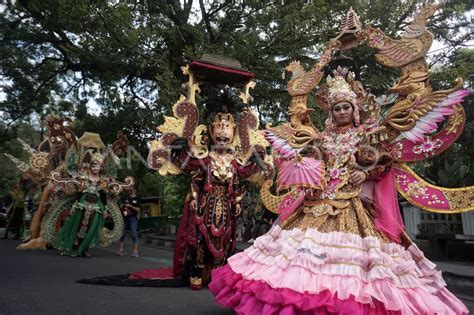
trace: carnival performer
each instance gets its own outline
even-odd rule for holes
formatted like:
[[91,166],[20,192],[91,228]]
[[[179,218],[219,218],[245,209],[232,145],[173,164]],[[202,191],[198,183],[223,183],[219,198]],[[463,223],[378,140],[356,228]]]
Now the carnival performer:
[[24,182],[21,178],[12,190],[11,193],[11,203],[6,212],[6,222],[5,233],[3,237],[4,239],[8,239],[9,232],[13,233],[15,239],[23,239],[24,235],[25,227],[25,213],[26,209],[25,204],[25,193]]
[[[230,112],[218,112],[211,116],[210,132],[212,141],[211,150],[206,158],[200,159],[193,158],[189,151],[185,150],[175,154],[174,160],[183,172],[193,174],[190,197],[186,201],[185,208],[189,207],[187,211],[191,217],[187,217],[187,222],[182,222],[189,231],[195,235],[189,235],[192,246],[188,250],[189,264],[183,272],[189,272],[190,284],[192,288],[199,289],[209,281],[210,270],[216,266],[223,265],[234,252],[236,243],[235,236],[235,226],[236,218],[241,214],[241,202],[245,192],[240,182],[261,170],[255,162],[242,164],[237,161],[236,153],[231,147],[236,131],[235,119]],[[223,103],[217,99],[220,108],[230,107],[229,103]],[[209,101],[206,106],[211,106]]]
[[[240,314],[468,314],[467,308],[447,289],[440,272],[406,236],[397,199],[397,190],[416,205],[432,211],[455,212],[472,210],[474,205],[457,202],[456,191],[428,184],[411,171],[403,162],[423,159],[446,150],[461,132],[464,119],[461,103],[468,92],[461,89],[461,84],[451,90],[433,91],[428,84],[428,67],[422,58],[431,44],[432,36],[425,28],[427,19],[439,6],[427,6],[414,20],[403,40],[394,40],[387,37],[379,30],[368,29],[365,33],[361,31],[357,15],[351,8],[344,23],[343,32],[328,46],[346,50],[366,40],[381,51],[377,61],[392,67],[401,67],[403,76],[391,90],[399,94],[381,124],[380,108],[366,92],[361,83],[343,69],[337,69],[320,88],[325,97],[318,97],[329,114],[324,131],[305,129],[311,137],[300,137],[296,128],[301,121],[300,117],[292,116],[289,124],[267,129],[267,139],[284,159],[279,165],[278,186],[290,190],[279,202],[280,215],[277,222],[267,234],[257,239],[252,247],[229,258],[226,266],[214,270],[209,287],[220,305],[233,309]],[[288,89],[294,100],[307,98],[307,90],[297,95],[298,85],[309,86],[320,81],[320,77],[302,77],[301,67],[293,62],[292,67],[300,69],[298,80],[290,80]],[[420,36],[424,39],[418,51],[408,49],[407,41],[418,41]],[[451,117],[441,131],[437,131],[438,125],[446,117]],[[473,187],[459,189],[459,193],[472,194]],[[307,105],[295,101],[292,105],[299,105],[303,113]],[[428,148],[425,141],[432,141],[439,144]],[[304,144],[313,146],[314,150],[303,150]],[[324,59],[330,59],[331,54],[322,54]],[[318,72],[316,67],[307,72]],[[305,156],[304,151],[315,154]]]
[[104,226],[104,221],[108,214],[106,208],[107,200],[104,188],[107,184],[100,175],[103,160],[103,156],[99,153],[95,153],[91,155],[90,166],[85,168],[83,175],[76,177],[81,183],[83,188],[70,212],[70,216],[60,230],[59,235],[59,249],[63,255],[78,256],[92,257],[90,250],[99,242],[101,228]]
[[[296,211],[271,229],[267,234],[257,239],[251,248],[230,258],[228,265],[214,271],[210,288],[221,305],[234,308],[240,314],[298,314],[302,313],[375,314],[468,314],[465,306],[446,289],[440,272],[435,270],[432,263],[420,255],[420,250],[412,243],[407,249],[399,242],[403,226],[400,220],[395,220],[392,226],[377,227],[374,220],[374,205],[363,205],[361,198],[362,184],[368,180],[392,180],[384,176],[390,169],[390,158],[383,148],[369,141],[371,130],[360,124],[357,97],[342,76],[335,75],[329,93],[329,116],[320,146],[326,166],[327,184],[323,190],[307,189],[303,202]],[[395,190],[387,190],[378,207],[389,208],[395,206],[397,199]],[[365,152],[361,149],[367,146],[376,152]]]
[[[54,204],[42,223],[42,238],[52,243],[54,247],[60,250],[63,255],[91,257],[91,251],[97,244],[108,246],[114,240],[118,240],[123,230],[123,219],[117,204],[117,200],[112,196],[118,194],[125,187],[131,187],[132,179],[127,177],[127,184],[122,184],[113,180],[106,170],[106,161],[100,150],[106,148],[98,134],[86,133],[77,142],[82,146],[79,152],[68,152],[69,169],[71,174],[69,178],[61,178],[59,173],[53,172],[51,177],[57,191],[62,191],[66,194]],[[57,221],[63,211],[69,211],[69,215],[60,229],[57,231]],[[108,234],[108,229],[104,227],[105,220],[110,215],[114,223],[113,231]],[[70,162],[76,160],[79,155],[79,163]]]
[[20,140],[25,150],[31,154],[28,165],[9,155],[19,169],[23,170],[22,178],[28,178],[30,182],[34,184],[29,190],[31,195],[39,197],[37,210],[35,211],[31,221],[29,238],[25,242],[18,245],[16,249],[23,250],[47,249],[47,243],[40,237],[41,233],[41,222],[50,207],[54,188],[50,180],[50,175],[52,171],[57,171],[61,173],[67,172],[64,163],[66,153],[70,147],[75,145],[76,141],[76,137],[73,131],[67,126],[72,122],[68,118],[53,116],[46,118],[47,135],[45,139],[34,149],[24,142]]

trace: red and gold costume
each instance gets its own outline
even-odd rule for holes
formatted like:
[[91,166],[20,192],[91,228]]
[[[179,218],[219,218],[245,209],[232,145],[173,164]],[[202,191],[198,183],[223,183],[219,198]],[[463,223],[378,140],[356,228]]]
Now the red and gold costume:
[[[242,181],[261,171],[255,163],[239,163],[235,152],[223,152],[211,151],[204,159],[197,159],[190,156],[188,152],[184,152],[173,162],[180,166],[181,172],[193,175],[190,194],[186,201],[183,217],[180,226],[175,250],[174,269],[175,276],[180,276],[183,271],[181,267],[187,254],[191,260],[190,273],[191,285],[197,287],[201,286],[202,279],[205,266],[212,267],[224,264],[227,258],[234,253],[235,245],[235,224],[236,218],[240,213],[240,204],[245,192],[241,185]],[[216,125],[225,123],[232,119],[230,114],[218,113],[213,125],[213,138],[225,134],[232,140],[233,132],[227,132]],[[235,125],[231,123],[228,129],[234,129]],[[195,208],[189,206],[195,200]]]
[[[244,192],[241,182],[261,173],[261,169],[254,160],[263,156],[267,143],[258,129],[258,121],[252,111],[244,105],[249,99],[248,90],[254,83],[249,81],[253,74],[237,69],[241,66],[232,64],[233,60],[224,58],[227,66],[216,67],[216,63],[223,62],[220,56],[214,64],[193,61],[191,65],[183,68],[184,73],[190,76],[188,84],[188,96],[181,99],[173,108],[174,117],[165,117],[165,124],[158,128],[163,134],[161,140],[153,144],[149,157],[149,164],[163,175],[168,173],[175,174],[183,173],[192,175],[191,189],[186,199],[175,245],[173,264],[173,276],[190,282],[191,287],[200,288],[208,282],[210,269],[216,266],[223,265],[235,249],[235,221],[240,212],[240,205]],[[227,91],[223,95],[214,97],[213,105],[207,104],[206,109],[212,121],[207,125],[198,125],[198,111],[195,101],[194,92],[199,89],[194,77],[206,82],[206,78],[215,78],[216,71],[223,75],[227,84],[231,81],[244,88],[239,101],[232,100]],[[237,102],[243,105],[243,109],[231,113],[230,109],[234,108]],[[180,142],[184,145],[176,150],[176,143]],[[211,59],[217,56],[206,56]]]

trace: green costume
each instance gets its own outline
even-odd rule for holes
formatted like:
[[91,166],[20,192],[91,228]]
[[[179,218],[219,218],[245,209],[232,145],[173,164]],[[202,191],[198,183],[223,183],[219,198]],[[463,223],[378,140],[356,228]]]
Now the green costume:
[[67,220],[59,232],[59,244],[58,248],[66,254],[71,254],[76,248],[78,255],[82,256],[84,252],[93,248],[100,242],[100,233],[104,225],[104,213],[106,209],[101,197],[101,189],[93,184],[91,184],[86,191],[81,193],[78,201],[74,203],[71,212],[71,216]]

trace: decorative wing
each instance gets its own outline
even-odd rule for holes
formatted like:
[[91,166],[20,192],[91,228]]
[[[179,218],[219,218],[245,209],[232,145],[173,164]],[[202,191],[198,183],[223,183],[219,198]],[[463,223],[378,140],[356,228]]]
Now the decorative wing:
[[398,161],[408,162],[421,161],[439,154],[448,149],[459,137],[461,135],[464,128],[465,120],[465,115],[464,110],[461,104],[457,104],[452,107],[453,112],[449,117],[448,121],[441,131],[433,135],[424,137],[420,140],[413,142],[407,139],[403,139],[390,144],[393,158]]
[[76,200],[76,196],[69,196],[64,198],[55,198],[52,200],[50,209],[46,213],[41,223],[41,238],[56,247],[59,247],[59,236],[58,221],[60,222],[63,213],[70,210],[73,206]]
[[422,96],[417,96],[412,102],[411,98],[407,98],[404,102],[399,102],[389,110],[385,119],[384,123],[401,132],[397,139],[398,140],[405,138],[413,142],[417,142],[423,140],[424,136],[436,131],[439,123],[445,120],[445,117],[451,115],[453,112],[454,105],[461,103],[465,97],[469,94],[469,89],[458,90],[462,84],[462,80],[460,80],[458,86],[450,90],[432,92],[431,89],[426,89],[426,94]]
[[123,232],[124,227],[124,223],[122,214],[119,207],[117,198],[111,198],[106,206],[108,212],[112,218],[113,224],[113,229],[109,230],[107,227],[103,227],[100,233],[100,241],[99,245],[103,247],[107,247],[111,245],[115,241],[119,240]]
[[289,143],[295,130],[288,125],[284,124],[273,128],[267,127],[269,128],[263,131],[265,138],[278,153],[284,158],[294,158],[303,148],[293,148]]
[[418,37],[409,38],[393,39],[385,35],[381,30],[369,27],[365,30],[368,37],[368,43],[369,47],[375,48],[379,49],[379,54],[376,54],[376,60],[380,63],[389,67],[401,67],[425,56],[431,46],[433,39],[433,35],[424,28]]
[[175,175],[180,173],[179,168],[171,162],[170,156],[171,152],[170,147],[175,140],[179,138],[183,138],[187,140],[191,147],[191,149],[196,156],[205,157],[208,153],[203,135],[207,129],[205,125],[198,126],[199,118],[199,111],[195,102],[195,92],[200,89],[195,81],[192,73],[188,66],[182,68],[183,74],[188,75],[189,79],[187,86],[188,88],[188,93],[187,97],[181,95],[179,101],[173,105],[173,117],[165,116],[165,122],[157,128],[162,134],[161,138],[152,142],[147,160],[150,167],[151,168],[159,171],[160,175],[172,174]]
[[401,39],[396,40],[387,36],[380,30],[369,27],[365,30],[369,47],[376,48],[380,51],[376,56],[378,62],[386,66],[395,68],[402,67],[421,59],[423,60],[433,41],[433,35],[426,29],[426,21],[440,8],[442,4],[431,4],[423,7],[407,27]]
[[240,160],[247,160],[251,155],[253,153],[252,149],[254,148],[258,151],[263,152],[265,148],[269,145],[263,133],[259,129],[259,122],[257,117],[254,112],[247,107],[243,111],[240,115],[239,119],[238,130],[238,139],[240,143]]
[[394,167],[397,189],[409,202],[421,208],[431,212],[446,213],[459,213],[474,210],[474,186],[459,188],[445,188],[432,185],[425,181],[416,174],[407,165],[396,165]]
[[280,154],[285,155],[289,154],[288,158],[289,157],[295,157],[294,153],[299,151],[306,146],[311,145],[316,141],[320,140],[320,136],[319,132],[315,129],[307,126],[302,126],[308,128],[293,128],[290,123],[286,123],[278,126],[272,127],[268,124],[264,134],[266,139],[271,143],[275,143],[277,150],[281,150]]
[[[190,144],[197,139],[201,139],[201,136],[195,134],[198,126],[199,114],[197,106],[188,101],[184,96],[173,106],[173,111],[174,117],[165,116],[165,123],[157,128],[162,133],[162,137],[159,140],[152,143],[148,158],[148,162],[151,168],[159,171],[160,175],[172,174],[175,175],[180,173],[179,168],[174,165],[170,159],[170,147],[175,140],[179,138],[187,139]],[[198,131],[202,132],[208,129],[204,126],[200,127]],[[206,149],[204,153],[208,153]]]
[[18,159],[10,154],[6,153],[3,154],[10,159],[16,166],[20,171],[25,172],[29,170],[29,165],[26,163]]
[[270,191],[270,187],[273,185],[273,181],[274,180],[270,179],[266,181],[265,181],[260,190],[260,194],[262,202],[266,209],[273,213],[278,214],[279,212],[280,206],[285,198],[293,193],[289,192],[285,194],[278,196],[273,195]]

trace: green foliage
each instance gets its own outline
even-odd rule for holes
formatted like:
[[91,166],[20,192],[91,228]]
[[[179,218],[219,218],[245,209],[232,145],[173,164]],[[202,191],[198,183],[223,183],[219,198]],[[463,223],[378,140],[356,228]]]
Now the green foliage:
[[[152,130],[163,113],[168,111],[177,98],[182,77],[180,68],[186,60],[207,52],[223,54],[237,59],[255,73],[258,83],[253,95],[262,121],[273,122],[284,120],[280,113],[286,110],[289,98],[285,90],[286,85],[280,76],[285,65],[292,59],[300,59],[306,67],[313,63],[326,41],[335,35],[348,8],[352,5],[360,16],[363,24],[382,28],[387,33],[394,36],[407,25],[416,10],[429,1],[342,1],[336,2],[319,0],[307,1],[209,1],[197,0],[119,1],[25,0],[19,1],[9,0],[2,6],[1,25],[0,65],[2,80],[0,84],[6,99],[0,102],[0,110],[5,113],[3,120],[8,124],[25,118],[34,113],[42,113],[45,106],[51,103],[51,98],[66,98],[74,101],[75,106],[82,106],[93,98],[101,107],[113,109],[115,117],[127,113],[127,109],[139,110],[145,114],[136,118],[148,118],[141,124]],[[469,35],[468,22],[462,15],[469,5],[469,0],[446,3],[441,12],[429,24],[438,39],[453,47],[467,40]],[[392,83],[395,73],[376,64],[371,50],[364,48],[348,52],[354,59],[356,72],[361,73],[367,85],[375,91],[382,91]],[[125,110],[115,111],[119,105]]]
[[[216,53],[234,57],[256,74],[257,86],[252,93],[262,126],[269,122],[276,124],[285,121],[290,98],[286,92],[286,81],[281,78],[285,64],[294,59],[299,59],[306,68],[314,63],[327,40],[335,35],[346,12],[352,5],[360,16],[363,24],[379,27],[392,36],[396,36],[407,24],[420,6],[431,1],[410,0],[398,1],[279,1],[236,1],[172,0],[143,1],[5,0],[0,9],[0,100],[0,144],[7,147],[24,121],[42,132],[40,122],[51,111],[75,118],[74,128],[78,136],[87,131],[100,133],[104,143],[113,143],[118,130],[122,130],[128,135],[131,147],[143,157],[147,155],[147,142],[157,136],[155,129],[161,122],[163,114],[169,114],[172,105],[178,98],[183,77],[180,68],[188,60],[204,53]],[[119,171],[119,176],[133,175],[137,179],[141,194],[167,196],[164,202],[167,209],[179,209],[190,179],[179,177],[164,179],[151,173],[135,155],[130,167]],[[449,47],[456,47],[469,37],[469,21],[462,15],[469,7],[470,0],[461,0],[447,3],[429,24],[437,39]],[[354,59],[354,71],[361,75],[364,83],[375,93],[381,93],[393,83],[398,74],[377,64],[370,49],[360,48],[345,53]],[[456,69],[435,71],[435,87],[450,82],[458,71],[472,74],[472,53],[468,53],[469,59],[455,58],[449,66]],[[322,127],[325,117],[318,109],[313,116],[316,124]],[[100,111],[100,115],[92,115],[90,110],[96,106]],[[445,62],[442,52],[432,58]],[[40,141],[38,136],[31,144]]]
[[472,84],[468,81],[473,79],[471,77],[474,73],[474,49],[464,48],[460,48],[455,51],[446,64],[433,68],[431,76],[432,84],[435,89],[448,89],[452,87],[454,83],[457,78],[462,78],[465,82],[466,87]]

